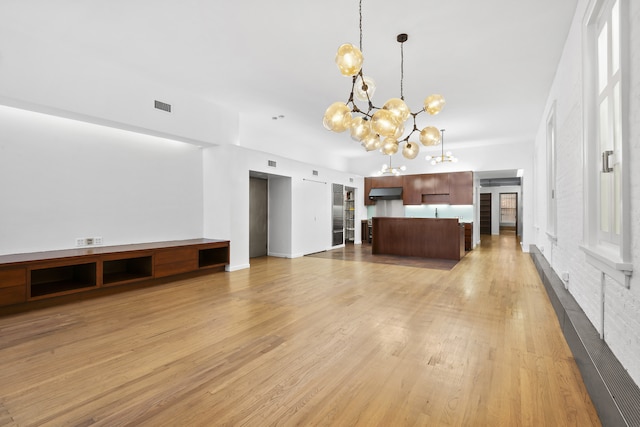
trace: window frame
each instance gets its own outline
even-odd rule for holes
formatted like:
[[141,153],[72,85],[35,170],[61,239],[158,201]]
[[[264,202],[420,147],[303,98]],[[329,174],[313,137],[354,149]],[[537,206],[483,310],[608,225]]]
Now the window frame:
[[[631,209],[629,161],[630,157],[630,149],[628,128],[629,124],[629,43],[628,0],[590,0],[583,21],[583,54],[584,144],[583,151],[584,197],[584,224],[583,243],[580,247],[586,253],[586,261],[628,289],[633,268],[631,260]],[[601,241],[600,224],[600,174],[602,157],[600,152],[599,133],[599,118],[598,47],[598,38],[602,24],[604,11],[609,21],[612,7],[618,1],[620,19],[619,23],[620,63],[620,154],[621,158],[620,163],[620,237],[617,243]]]

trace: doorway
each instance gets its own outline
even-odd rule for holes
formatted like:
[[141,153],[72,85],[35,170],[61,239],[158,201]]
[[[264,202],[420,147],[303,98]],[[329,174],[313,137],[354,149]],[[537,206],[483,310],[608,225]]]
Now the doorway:
[[265,256],[267,255],[268,233],[268,180],[254,177],[250,177],[249,206],[249,225],[250,229],[249,238],[249,254],[250,258]]
[[480,234],[492,234],[492,226],[491,228],[492,220],[492,193],[480,193]]
[[500,234],[513,235],[517,235],[518,225],[518,194],[514,192],[508,193],[500,193],[499,196],[500,215],[499,220]]
[[345,187],[344,222],[345,220],[345,244],[354,244],[355,240],[355,188],[349,187]]

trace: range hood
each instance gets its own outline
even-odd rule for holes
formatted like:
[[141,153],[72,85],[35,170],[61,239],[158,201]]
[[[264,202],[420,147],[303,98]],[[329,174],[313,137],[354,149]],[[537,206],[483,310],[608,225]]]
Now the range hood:
[[392,187],[388,188],[373,188],[370,190],[369,197],[370,200],[393,200],[402,199],[402,187]]

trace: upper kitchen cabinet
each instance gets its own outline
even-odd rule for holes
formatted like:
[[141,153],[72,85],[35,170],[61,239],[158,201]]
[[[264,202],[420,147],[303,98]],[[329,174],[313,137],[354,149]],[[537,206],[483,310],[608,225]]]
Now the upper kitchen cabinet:
[[402,177],[403,179],[403,205],[420,205],[422,202],[422,194],[423,184],[422,179],[423,175],[406,175]]
[[428,174],[422,175],[423,189],[421,201],[422,204],[450,204],[450,192],[449,173],[439,173],[437,174]]
[[383,177],[366,177],[364,182],[365,200],[365,205],[375,205],[375,200],[370,200],[369,197],[370,190],[373,188],[403,188],[403,176],[385,176]]
[[449,201],[450,205],[473,205],[473,172],[467,171],[469,172],[459,172],[449,173],[449,186],[450,190]]
[[365,205],[374,205],[376,200],[370,200],[368,196],[372,188],[391,188],[402,187],[402,199],[404,205],[438,204],[473,205],[473,172],[463,172],[428,174],[365,178]]

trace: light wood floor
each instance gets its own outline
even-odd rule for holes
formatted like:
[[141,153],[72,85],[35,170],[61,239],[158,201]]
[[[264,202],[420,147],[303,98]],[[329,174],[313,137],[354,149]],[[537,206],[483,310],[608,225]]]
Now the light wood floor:
[[599,421],[529,256],[520,252],[513,236],[483,236],[483,244],[449,271],[306,257],[297,259],[264,258],[253,260],[251,269],[228,273],[218,273],[30,312],[0,316],[0,425],[215,426],[219,425],[438,426],[599,426]]

